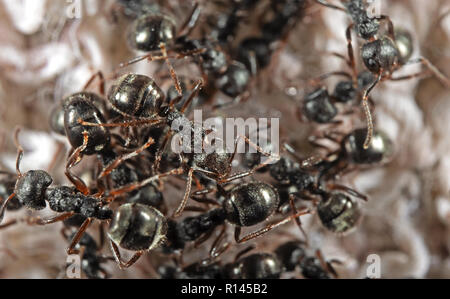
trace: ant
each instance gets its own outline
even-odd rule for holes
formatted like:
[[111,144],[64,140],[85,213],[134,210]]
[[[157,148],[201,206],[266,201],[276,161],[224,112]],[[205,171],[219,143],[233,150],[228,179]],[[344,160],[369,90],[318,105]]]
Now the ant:
[[364,148],[365,134],[366,130],[363,128],[353,129],[353,131],[346,135],[335,132],[332,133],[342,136],[340,138],[330,133],[318,138],[314,136],[310,137],[310,141],[314,146],[323,147],[319,141],[325,139],[339,145],[339,149],[331,152],[323,159],[316,160],[316,167],[321,169],[321,177],[328,178],[334,177],[338,174],[346,169],[350,172],[349,166],[354,165],[362,166],[366,165],[370,165],[388,162],[393,154],[393,143],[383,131],[379,130],[375,130],[373,137],[367,149]]
[[286,272],[290,272],[295,271],[296,268],[299,267],[304,278],[311,279],[330,279],[330,274],[337,279],[338,275],[332,265],[334,263],[340,264],[338,260],[325,261],[320,250],[316,250],[316,256],[308,256],[305,249],[305,243],[301,241],[287,241],[276,248],[275,253],[283,266],[283,270]]
[[[77,178],[75,188],[67,186],[58,186],[49,188],[52,182],[52,178],[46,171],[40,170],[31,170],[22,174],[19,167],[23,154],[23,150],[18,141],[18,135],[21,128],[17,128],[15,132],[15,141],[18,151],[16,162],[17,181],[13,192],[2,204],[0,211],[0,223],[3,218],[6,208],[10,200],[16,197],[22,205],[33,210],[40,210],[45,208],[48,202],[50,209],[61,214],[47,219],[43,219],[39,217],[27,218],[26,222],[31,225],[45,225],[66,220],[78,214],[86,218],[75,235],[67,251],[69,255],[74,252],[74,248],[82,236],[93,219],[103,220],[110,220],[113,216],[113,212],[108,206],[111,199],[120,195],[140,188],[165,176],[180,173],[179,169],[174,170],[148,178],[138,183],[133,183],[116,189],[110,190],[102,196],[98,194],[92,196],[88,194],[89,190],[81,179]],[[87,147],[89,143],[88,132],[84,130],[83,134],[84,140],[82,145],[76,149],[69,159],[66,168],[66,174],[69,173],[69,168],[73,163],[74,158]],[[19,220],[15,219],[1,226],[6,227],[19,222]],[[74,180],[75,176],[71,178]]]
[[[269,184],[257,181],[253,181],[245,184],[241,184],[234,187],[230,191],[221,190],[225,193],[221,208],[216,208],[194,217],[188,217],[179,223],[173,222],[169,222],[169,230],[167,236],[168,241],[167,246],[170,249],[183,249],[186,242],[198,240],[201,236],[205,234],[209,236],[213,229],[221,225],[225,225],[225,221],[235,225],[235,233],[234,235],[236,243],[243,243],[258,237],[270,231],[275,228],[303,215],[310,213],[310,210],[303,210],[293,215],[268,225],[241,238],[241,228],[255,225],[264,221],[274,214],[279,205],[279,196],[277,190]],[[210,252],[212,257],[216,257],[225,251],[229,245],[227,244],[219,248],[218,245],[223,238],[225,231],[225,226],[216,240],[213,247]]]
[[[366,10],[363,6],[362,0],[354,0],[344,1],[344,7],[335,6],[323,0],[314,0],[318,3],[327,7],[343,11],[349,14],[353,21],[347,28],[346,33],[349,61],[353,74],[353,81],[355,84],[356,78],[356,67],[352,43],[351,31],[355,26],[358,35],[366,41],[361,48],[361,57],[366,68],[376,76],[375,80],[363,91],[362,103],[367,123],[367,132],[364,144],[364,150],[369,147],[373,134],[373,125],[372,116],[368,102],[369,95],[373,88],[380,82],[387,80],[399,81],[417,77],[424,73],[415,74],[398,78],[392,77],[392,74],[402,66],[414,63],[420,63],[428,69],[445,87],[450,88],[450,80],[435,67],[430,61],[423,57],[407,61],[405,60],[412,52],[410,37],[402,33],[399,37],[399,44],[397,41],[393,23],[388,16],[382,15],[378,17],[369,17]],[[380,21],[385,21],[388,25],[388,35],[379,35]]]
[[[361,212],[357,202],[351,197],[355,197],[367,201],[367,197],[357,191],[345,186],[333,183],[325,183],[323,180],[324,173],[326,168],[321,164],[324,160],[319,158],[303,159],[301,164],[293,161],[287,157],[281,157],[278,162],[273,164],[266,168],[270,175],[277,183],[277,187],[279,191],[280,201],[278,210],[282,212],[287,210],[286,207],[290,208],[293,214],[297,213],[297,209],[295,205],[295,199],[312,200],[318,212],[318,216],[324,227],[333,232],[340,234],[350,232],[357,224],[361,218]],[[295,220],[297,225],[307,240],[306,234],[302,228],[300,220],[296,216]],[[297,159],[299,159],[294,150],[285,144],[285,148]],[[315,199],[318,196],[320,200]]]
[[370,72],[364,71],[357,76],[357,88],[351,79],[352,77],[348,72],[333,72],[322,75],[317,78],[310,80],[312,85],[316,85],[323,80],[332,76],[343,76],[349,79],[347,80],[342,80],[337,83],[332,94],[330,94],[325,86],[319,86],[312,91],[305,94],[303,101],[302,109],[298,111],[298,115],[304,115],[309,120],[321,124],[325,124],[329,123],[334,124],[340,123],[340,121],[334,119],[338,113],[337,103],[349,103],[353,102],[358,94],[374,80],[373,76]]
[[274,15],[270,21],[266,22],[261,25],[261,35],[246,38],[241,41],[238,47],[237,54],[237,60],[245,64],[245,65],[252,75],[256,75],[259,70],[264,68],[269,65],[273,50],[270,44],[284,36],[286,40],[289,27],[292,28],[295,23],[294,21],[299,20],[305,6],[305,0],[284,0],[282,1],[271,1],[271,5]]

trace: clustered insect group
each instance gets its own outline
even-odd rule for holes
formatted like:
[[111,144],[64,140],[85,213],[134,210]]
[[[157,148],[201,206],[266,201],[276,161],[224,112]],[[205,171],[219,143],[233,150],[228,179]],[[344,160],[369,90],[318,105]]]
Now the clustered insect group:
[[[9,218],[0,224],[3,229],[21,222],[31,225],[45,225],[63,221],[63,233],[69,244],[66,253],[82,255],[84,275],[89,278],[108,277],[101,265],[114,259],[122,269],[132,266],[145,252],[154,251],[174,258],[175,263],[164,263],[154,266],[160,278],[278,278],[285,273],[297,273],[306,278],[323,278],[338,277],[332,264],[340,261],[325,261],[319,249],[312,254],[307,235],[301,224],[300,217],[307,214],[316,214],[323,226],[332,233],[345,234],[356,227],[362,216],[359,200],[367,201],[367,197],[350,187],[339,184],[338,178],[351,171],[388,162],[393,150],[392,141],[381,131],[374,129],[372,118],[373,103],[369,97],[370,91],[383,80],[401,80],[422,75],[393,78],[393,73],[404,64],[420,62],[445,85],[449,86],[449,80],[424,58],[411,61],[412,47],[411,34],[395,29],[388,16],[368,17],[362,0],[342,0],[342,8],[324,1],[288,0],[231,0],[224,14],[202,15],[202,2],[194,2],[186,22],[177,25],[169,11],[154,1],[117,0],[115,15],[130,20],[127,40],[130,47],[145,54],[119,65],[112,76],[105,77],[101,71],[89,78],[83,91],[68,96],[53,110],[50,119],[51,131],[66,136],[72,148],[65,163],[65,175],[72,184],[68,186],[52,185],[53,179],[46,170],[30,170],[22,174],[20,164],[24,152],[18,140],[19,128],[15,135],[17,150],[16,175],[2,170],[0,195],[3,199],[0,215],[2,221],[6,212],[25,207],[37,211],[47,207],[58,214],[51,218],[30,217],[23,219]],[[346,13],[351,23],[346,32],[348,56],[333,53],[347,62],[350,72],[338,70],[310,80],[303,98],[298,106],[299,120],[319,124],[308,140],[315,150],[326,149],[327,155],[302,159],[293,147],[286,144],[279,156],[267,152],[244,136],[240,136],[248,145],[256,148],[259,153],[240,155],[239,164],[245,171],[235,173],[232,166],[238,155],[224,152],[174,154],[168,146],[175,131],[172,124],[187,116],[192,107],[209,106],[219,110],[228,105],[253,101],[251,85],[264,69],[272,67],[271,62],[286,43],[291,32],[310,8],[323,6]],[[220,259],[238,244],[248,242],[258,237],[278,233],[270,230],[295,221],[303,237],[283,243],[272,253],[258,247],[259,252],[250,255],[253,245],[238,252],[232,262],[225,263]],[[168,67],[173,86],[164,92],[157,80],[145,75],[132,73],[118,74],[127,66],[145,60],[162,60]],[[264,7],[256,32],[235,44],[234,39],[241,24],[252,18],[256,7]],[[207,257],[188,265],[183,264],[181,257],[186,251],[195,250],[215,235]],[[169,182],[178,178],[185,182],[185,194],[174,200],[179,206],[172,211],[167,206],[165,192],[174,186]],[[198,78],[179,78],[172,62],[195,64],[200,74]],[[88,229],[93,221],[99,221],[100,241],[107,237],[113,257],[101,254],[102,244],[97,244]],[[361,117],[357,112],[361,102],[367,126],[340,130],[341,118]],[[72,170],[87,156],[95,156],[97,163],[83,170],[93,178],[88,182]],[[364,41],[360,53],[366,70],[358,71],[352,43],[353,32]],[[330,94],[322,81],[332,76],[345,77]],[[213,103],[217,93],[229,96],[229,104]],[[242,228],[263,225],[261,229],[241,236]],[[200,19],[205,22],[201,37],[194,37]],[[227,241],[229,225],[235,227],[234,242]],[[88,91],[97,77],[99,81],[99,93]],[[120,253],[124,250],[133,251],[132,257],[125,261]],[[336,149],[331,150],[325,144],[334,143]],[[190,131],[196,131],[194,123],[190,122]],[[206,139],[207,132],[203,131],[199,135]],[[382,29],[383,24],[388,25],[386,34]],[[268,223],[271,216],[279,220]],[[189,200],[195,201],[197,205],[188,205]]]

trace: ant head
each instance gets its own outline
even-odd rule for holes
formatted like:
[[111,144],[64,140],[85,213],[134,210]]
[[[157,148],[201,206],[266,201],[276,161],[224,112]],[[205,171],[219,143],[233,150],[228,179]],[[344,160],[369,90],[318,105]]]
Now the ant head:
[[113,216],[108,233],[109,238],[124,249],[137,251],[142,250],[150,250],[159,246],[164,241],[167,230],[167,221],[163,214],[154,208],[140,204],[132,204],[128,203],[120,206],[116,211]]
[[373,73],[378,74],[383,71],[392,72],[399,61],[400,54],[396,45],[388,36],[384,36],[379,39],[369,42],[365,43],[362,47],[361,52],[362,59],[366,67]]
[[128,42],[131,48],[140,51],[150,51],[159,50],[160,43],[163,43],[169,46],[174,42],[176,35],[176,25],[174,20],[165,15],[151,13],[140,17],[133,22],[128,32]]
[[158,114],[166,96],[153,79],[145,75],[131,74],[125,74],[116,80],[116,81],[111,87],[108,94],[108,99],[112,106],[117,112],[127,116],[149,117],[153,117]]
[[279,203],[279,196],[277,191],[269,184],[261,182],[251,182],[249,183],[237,186],[230,191],[223,203],[223,207],[226,213],[227,220],[239,226],[251,226],[263,221],[273,214],[278,207]]
[[367,132],[365,128],[355,130],[346,137],[343,142],[343,147],[350,161],[354,163],[361,164],[369,164],[382,162],[388,159],[391,155],[393,151],[393,146],[392,142],[386,134],[381,131],[375,131],[372,138],[368,148],[366,149],[363,147]]
[[21,176],[17,181],[15,189],[16,196],[19,201],[26,207],[34,210],[38,210],[42,209],[46,207],[46,191],[48,187],[53,181],[51,176],[46,171],[40,170],[30,170]]
[[337,114],[337,109],[330,99],[327,89],[323,87],[321,87],[305,95],[304,101],[303,112],[308,119],[315,122],[320,123],[327,123],[331,121]]
[[358,204],[355,200],[341,192],[333,192],[335,193],[328,194],[321,200],[317,207],[318,215],[323,225],[332,232],[342,234],[348,232],[356,226],[361,217],[361,213]]

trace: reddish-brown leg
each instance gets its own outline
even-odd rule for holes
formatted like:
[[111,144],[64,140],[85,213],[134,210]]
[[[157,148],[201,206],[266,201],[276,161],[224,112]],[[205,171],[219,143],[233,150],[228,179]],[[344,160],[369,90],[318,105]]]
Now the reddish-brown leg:
[[235,239],[237,243],[243,243],[258,237],[266,233],[279,226],[287,223],[294,219],[306,214],[310,214],[312,212],[311,211],[307,209],[299,212],[283,219],[277,222],[270,224],[263,228],[257,231],[250,233],[244,237],[240,238],[240,227],[236,227],[235,235]]
[[86,147],[88,143],[88,134],[85,130],[83,133],[83,144],[76,149],[69,157],[67,161],[65,172],[66,177],[72,182],[77,189],[85,195],[89,195],[89,190],[85,183],[77,176],[70,171],[71,168],[80,162],[82,158],[82,154],[81,153]]
[[105,81],[103,73],[101,71],[97,71],[99,72],[94,73],[91,77],[87,82],[83,88],[83,90],[86,90],[92,83],[95,79],[97,77],[99,77],[100,80],[99,89],[101,95],[105,95]]
[[138,251],[131,257],[129,261],[123,261],[121,257],[120,251],[117,245],[111,240],[110,239],[110,243],[111,247],[115,260],[119,266],[119,268],[123,270],[124,269],[128,268],[131,266],[143,255],[144,251]]
[[91,218],[87,218],[80,227],[75,235],[72,240],[69,246],[66,251],[68,255],[72,254],[76,254],[78,253],[74,248],[78,243],[85,232],[87,228],[92,221],[92,219]]
[[155,143],[154,142],[153,138],[149,138],[149,139],[145,144],[134,151],[131,152],[120,156],[118,157],[103,169],[103,170],[99,175],[97,179],[100,179],[106,176],[114,169],[118,166],[125,161],[134,157],[138,155],[151,145]]
[[356,88],[357,86],[357,73],[355,60],[353,47],[352,44],[352,31],[351,31],[355,24],[351,24],[347,27],[346,31],[347,47],[350,65],[350,66],[352,73],[353,84]]

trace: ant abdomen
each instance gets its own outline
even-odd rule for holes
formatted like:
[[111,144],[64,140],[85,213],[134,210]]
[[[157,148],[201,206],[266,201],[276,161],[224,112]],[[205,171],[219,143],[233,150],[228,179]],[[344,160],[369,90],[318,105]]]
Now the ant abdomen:
[[234,279],[275,279],[279,278],[282,272],[282,267],[280,262],[276,256],[270,253],[256,253],[251,255],[250,255],[243,258],[238,261],[230,266],[227,267],[227,277]]
[[84,132],[86,132],[88,139],[87,144],[82,153],[87,155],[91,155],[104,149],[110,142],[110,133],[105,127],[99,126],[93,126],[83,125],[79,122],[84,122],[96,124],[101,124],[106,122],[100,110],[93,104],[97,101],[103,101],[96,94],[88,92],[81,92],[72,95],[65,99],[63,103],[64,111],[64,122],[66,135],[71,145],[75,148],[80,147],[84,142]]
[[235,187],[231,190],[223,203],[223,208],[225,209],[228,221],[240,226],[251,226],[262,222],[274,213],[278,207],[279,203],[279,196],[277,191],[271,185],[261,182],[252,182],[241,185]]
[[116,80],[116,82],[112,85],[108,94],[108,99],[115,111],[123,115],[128,116],[148,118],[157,116],[164,101],[165,97],[163,92],[153,79],[145,75],[133,74],[125,74]]
[[167,221],[163,214],[156,209],[152,207],[140,204],[134,204],[128,203],[120,206],[116,211],[111,222],[108,234],[110,239],[125,249],[137,251],[146,250],[150,250],[159,246],[164,241],[167,230]]
[[323,225],[332,232],[341,234],[348,232],[356,226],[361,217],[361,212],[357,202],[350,197],[342,193],[332,193],[321,200],[317,207],[318,215]]
[[345,138],[342,144],[348,158],[352,162],[358,164],[369,164],[382,162],[388,159],[392,154],[393,150],[393,146],[392,142],[386,134],[381,131],[375,131],[371,141],[368,148],[366,149],[363,147],[366,136],[366,129],[356,129]]
[[161,43],[169,46],[173,43],[176,36],[176,25],[173,19],[165,15],[157,13],[149,13],[151,14],[144,15],[135,20],[131,26],[128,35],[128,42],[131,48],[141,51],[151,51],[158,50]]

